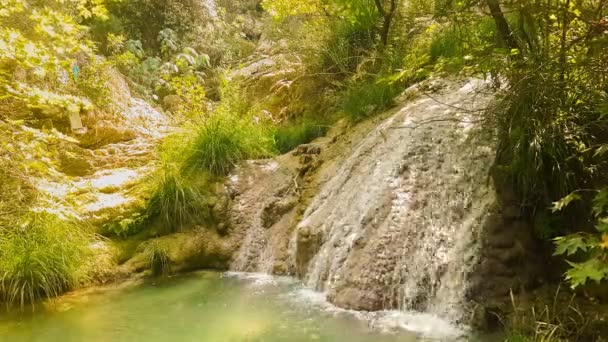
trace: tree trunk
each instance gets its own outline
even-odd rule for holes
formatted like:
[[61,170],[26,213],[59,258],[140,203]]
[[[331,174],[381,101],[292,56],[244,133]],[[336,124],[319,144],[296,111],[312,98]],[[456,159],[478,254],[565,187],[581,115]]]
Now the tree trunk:
[[500,6],[499,0],[485,0],[490,10],[496,24],[498,32],[501,38],[506,44],[509,49],[518,49],[519,45],[504,15]]
[[383,18],[383,23],[380,34],[381,42],[383,46],[386,46],[388,43],[391,25],[397,9],[397,4],[398,0],[391,0],[390,4],[390,8],[387,12],[384,7],[381,0],[374,0],[378,11]]

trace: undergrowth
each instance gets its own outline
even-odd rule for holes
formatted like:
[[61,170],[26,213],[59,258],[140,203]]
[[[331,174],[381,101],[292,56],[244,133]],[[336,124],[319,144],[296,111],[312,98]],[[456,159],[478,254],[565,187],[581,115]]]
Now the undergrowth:
[[191,222],[205,218],[209,215],[205,210],[205,201],[207,197],[207,193],[206,184],[191,178],[174,170],[161,170],[155,178],[156,183],[156,187],[154,192],[148,203],[148,216],[152,218],[157,218],[161,220],[165,228],[170,232],[180,231],[184,225]]
[[537,342],[596,341],[602,333],[593,329],[594,320],[598,318],[590,312],[586,312],[576,299],[576,295],[566,293],[569,292],[558,287],[551,298],[546,298],[531,305],[524,305],[516,300],[511,293],[511,302],[513,310],[507,321],[503,322],[506,332],[505,342]]

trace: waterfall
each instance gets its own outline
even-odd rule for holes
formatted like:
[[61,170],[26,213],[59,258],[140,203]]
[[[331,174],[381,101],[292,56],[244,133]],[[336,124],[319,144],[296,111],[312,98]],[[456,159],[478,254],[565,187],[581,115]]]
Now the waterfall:
[[[467,294],[470,275],[479,258],[481,230],[496,200],[488,175],[495,153],[493,142],[478,138],[473,121],[477,112],[487,107],[493,97],[483,81],[474,79],[466,82],[447,82],[444,88],[429,95],[419,95],[372,129],[362,133],[339,153],[333,153],[321,168],[325,178],[311,200],[302,201],[303,205],[277,205],[297,195],[289,193],[299,170],[286,161],[291,157],[281,156],[272,171],[263,163],[254,167],[250,164],[241,172],[240,189],[233,212],[243,231],[243,242],[233,265],[235,270],[290,273],[299,275],[309,287],[326,293],[331,302],[342,307],[370,311],[388,309],[427,312],[455,322],[465,321],[468,313]],[[285,216],[263,225],[264,214],[277,208],[286,207]]]
[[486,107],[492,96],[479,94],[474,89],[483,87],[482,81],[471,81],[463,86],[445,90],[432,98],[424,96],[405,106],[361,140],[333,177],[321,190],[306,210],[294,237],[296,247],[313,235],[319,243],[311,260],[297,261],[308,266],[300,272],[309,286],[328,293],[329,299],[340,306],[369,310],[392,308],[430,312],[454,321],[460,321],[466,313],[467,276],[476,261],[480,229],[495,198],[488,184],[488,173],[495,152],[491,145],[468,141],[472,126],[470,112]]

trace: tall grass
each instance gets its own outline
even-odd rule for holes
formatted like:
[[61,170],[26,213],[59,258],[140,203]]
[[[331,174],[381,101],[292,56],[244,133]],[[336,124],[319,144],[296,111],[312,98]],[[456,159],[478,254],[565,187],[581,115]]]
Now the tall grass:
[[182,173],[177,169],[169,167],[165,167],[159,171],[155,178],[155,189],[147,205],[147,217],[160,219],[167,231],[171,232],[180,231],[185,224],[198,220],[207,218],[209,214],[205,205],[205,201],[207,197],[207,192],[206,185],[203,180],[195,181],[187,174]]
[[187,168],[207,171],[213,175],[220,176],[228,174],[238,162],[246,159],[263,157],[271,155],[273,151],[273,142],[270,130],[261,123],[257,123],[254,119],[237,117],[231,114],[219,111],[205,120],[195,132],[190,147],[189,155],[186,161]]
[[8,305],[18,304],[22,307],[32,304],[40,300],[57,296],[71,289],[80,281],[79,270],[86,260],[89,252],[87,247],[91,240],[91,236],[75,223],[62,220],[52,215],[38,213],[31,216],[28,222],[20,227],[14,227],[4,231],[0,235],[0,300]]
[[499,178],[509,183],[516,190],[526,206],[534,211],[537,206],[547,207],[551,202],[563,197],[572,191],[584,187],[586,180],[590,179],[590,170],[585,167],[584,160],[581,156],[581,146],[589,146],[590,138],[584,126],[580,125],[582,112],[573,111],[568,113],[562,110],[566,101],[562,86],[551,75],[539,70],[537,75],[530,74],[513,85],[500,104],[494,118],[500,141],[496,168]]
[[511,301],[513,312],[504,324],[506,332],[505,342],[545,342],[578,341],[596,341],[601,333],[593,330],[593,323],[597,318],[590,314],[585,314],[575,298],[574,294],[567,294],[558,287],[552,298],[542,298],[541,305],[523,305],[517,302],[515,298],[511,293]]
[[440,58],[450,58],[462,56],[464,55],[464,46],[460,32],[455,27],[449,27],[444,29],[437,34],[434,35],[430,45],[429,51],[432,61],[436,61]]

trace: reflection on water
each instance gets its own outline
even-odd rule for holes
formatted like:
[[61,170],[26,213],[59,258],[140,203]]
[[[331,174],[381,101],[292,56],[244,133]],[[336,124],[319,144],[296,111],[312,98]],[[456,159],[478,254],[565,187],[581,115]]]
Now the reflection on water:
[[[392,324],[385,324],[383,320],[390,320],[391,314],[376,317],[375,322],[371,314],[357,314],[333,308],[324,301],[322,296],[303,290],[298,283],[286,278],[204,272],[168,279],[75,293],[47,304],[35,312],[3,313],[0,319],[0,341],[60,341],[64,342],[137,341],[155,342],[160,341],[259,342],[292,341],[404,342],[423,341],[417,334],[393,329],[408,325],[407,317],[392,320]],[[410,323],[422,319],[428,327],[426,332],[449,341],[444,335],[458,333],[454,328],[432,317],[416,316],[410,318]]]

